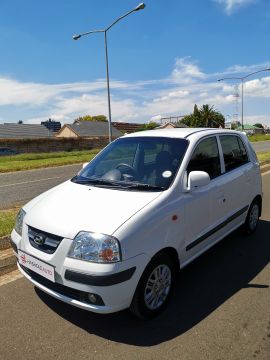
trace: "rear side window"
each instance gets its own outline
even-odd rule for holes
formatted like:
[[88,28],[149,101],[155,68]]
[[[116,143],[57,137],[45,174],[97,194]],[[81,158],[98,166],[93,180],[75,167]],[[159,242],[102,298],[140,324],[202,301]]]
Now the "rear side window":
[[244,145],[242,141],[238,136],[230,135],[223,135],[225,136],[220,136],[220,140],[222,148],[224,158],[225,168],[226,172],[227,172],[236,168],[248,162],[248,157],[247,152]]
[[221,170],[219,154],[217,142],[215,137],[211,137],[204,140],[199,143],[195,149],[187,168],[188,175],[192,171],[204,171],[208,173],[211,179],[215,178],[221,174]]

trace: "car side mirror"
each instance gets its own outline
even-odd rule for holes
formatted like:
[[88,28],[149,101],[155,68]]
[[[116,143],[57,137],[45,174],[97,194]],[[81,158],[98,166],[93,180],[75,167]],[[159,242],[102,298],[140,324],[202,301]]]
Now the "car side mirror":
[[203,186],[205,186],[209,184],[210,182],[210,177],[208,173],[203,171],[193,171],[189,173],[188,180],[188,191],[192,191]]

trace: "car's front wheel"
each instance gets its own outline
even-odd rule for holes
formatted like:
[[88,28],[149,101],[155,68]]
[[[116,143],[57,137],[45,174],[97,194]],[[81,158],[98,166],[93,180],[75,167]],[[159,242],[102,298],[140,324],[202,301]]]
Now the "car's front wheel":
[[136,316],[143,319],[152,318],[162,311],[165,307],[168,301],[175,278],[176,270],[175,265],[169,256],[165,253],[158,253],[151,261],[146,268],[139,282],[130,307],[131,312]]

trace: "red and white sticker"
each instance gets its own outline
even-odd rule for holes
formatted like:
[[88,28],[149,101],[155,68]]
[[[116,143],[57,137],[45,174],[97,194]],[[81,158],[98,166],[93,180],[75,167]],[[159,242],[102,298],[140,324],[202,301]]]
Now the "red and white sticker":
[[27,254],[20,250],[18,250],[18,259],[20,264],[24,266],[42,276],[48,279],[53,282],[55,282],[54,269],[54,267],[38,259]]

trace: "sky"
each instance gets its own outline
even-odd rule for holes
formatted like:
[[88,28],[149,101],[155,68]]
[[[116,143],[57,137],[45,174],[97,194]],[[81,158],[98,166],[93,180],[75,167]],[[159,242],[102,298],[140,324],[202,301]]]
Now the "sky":
[[[191,113],[195,103],[199,106],[209,104],[224,115],[227,121],[234,119],[241,121],[241,88],[236,80],[216,81],[225,77],[241,77],[270,67],[269,35],[270,31],[270,0],[145,0],[146,8],[132,13],[112,27],[107,33],[111,96],[112,121],[143,123]],[[0,0],[1,5],[0,18],[1,47],[0,66],[0,123],[15,122],[38,123],[49,118],[70,124],[77,116],[103,114],[108,116],[104,36],[102,32],[83,37],[76,41],[71,38],[74,34],[105,28],[120,16],[135,8],[141,0],[8,0]],[[244,84],[244,122],[251,124],[259,122],[270,126],[270,70],[247,77]]]

